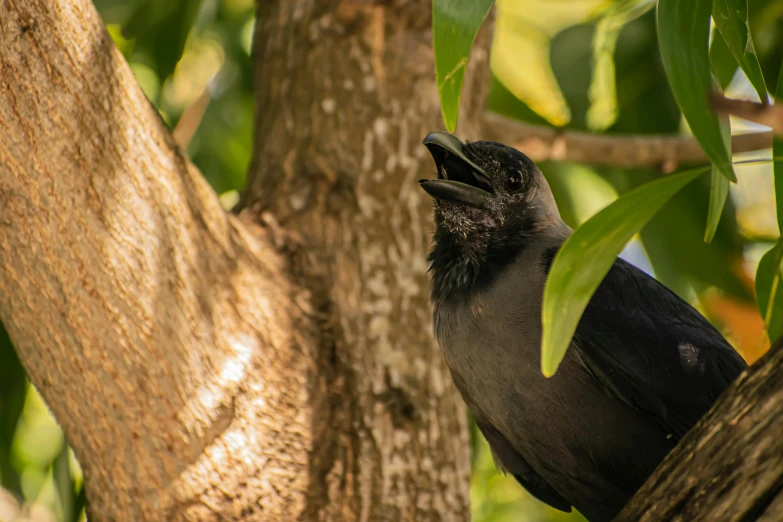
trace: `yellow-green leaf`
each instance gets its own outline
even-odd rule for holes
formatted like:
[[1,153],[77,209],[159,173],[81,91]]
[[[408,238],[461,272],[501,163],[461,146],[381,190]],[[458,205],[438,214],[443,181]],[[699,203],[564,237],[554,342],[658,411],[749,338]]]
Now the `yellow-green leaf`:
[[553,2],[549,0],[496,0],[497,14],[490,63],[491,68],[496,78],[507,90],[554,126],[563,126],[571,120],[571,113],[551,66],[550,57],[552,39],[567,28],[590,21],[606,8],[609,0],[569,0],[565,2]]
[[[783,146],[783,140],[776,136],[773,139],[773,165],[774,187],[776,203],[777,219],[780,233],[783,235]],[[783,66],[782,64],[777,82],[776,97],[779,100],[783,100]]]
[[493,3],[493,0],[433,0],[433,42],[437,84],[440,96],[442,116],[447,130],[452,131],[456,128],[458,116],[459,104],[466,69],[470,52],[477,33],[481,25]]
[[626,244],[660,209],[673,195],[709,168],[699,168],[664,177],[641,186],[625,194],[587,221],[568,238],[554,259],[545,288],[542,311],[543,333],[542,337],[541,368],[543,374],[548,377],[554,375],[567,350],[582,315],[590,299]]
[[694,135],[710,159],[728,180],[737,181],[731,161],[730,142],[721,131],[718,118],[709,106],[708,99],[712,84],[708,51],[711,5],[713,0],[659,0],[657,11],[657,29],[662,60],[674,96]]
[[590,102],[586,117],[588,128],[595,130],[605,130],[614,123],[618,115],[614,56],[617,40],[621,29],[627,24],[650,10],[656,4],[647,0],[622,0],[609,7],[606,13],[597,23],[593,39],[593,72],[588,94]]
[[[755,286],[758,305],[772,344],[783,335],[783,238],[779,238],[775,246],[762,257],[757,270]],[[783,141],[775,137],[773,141],[773,166],[774,186],[778,225],[779,230],[783,234],[783,161],[779,158],[783,157]],[[783,65],[780,72],[777,84],[776,97],[783,98]]]
[[494,38],[490,61],[491,68],[497,79],[507,90],[554,126],[562,126],[568,123],[571,117],[570,111],[551,68],[550,59],[550,38],[533,28],[523,29],[517,27],[518,22],[512,21],[500,15],[496,23]]

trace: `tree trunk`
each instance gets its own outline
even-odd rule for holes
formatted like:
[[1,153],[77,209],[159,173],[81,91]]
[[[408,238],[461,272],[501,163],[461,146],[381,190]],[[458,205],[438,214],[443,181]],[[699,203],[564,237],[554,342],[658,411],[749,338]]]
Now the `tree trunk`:
[[614,522],[778,522],[783,520],[783,357],[783,338],[731,385],[711,409],[667,457],[616,518]]
[[[0,3],[0,314],[27,371],[59,422],[84,469],[91,520],[467,520],[469,463],[466,416],[431,336],[425,258],[429,243],[430,206],[414,182],[432,171],[420,139],[440,124],[430,36],[430,2],[260,1],[255,48],[258,112],[255,159],[242,204],[244,220],[226,214],[143,95],[88,0],[11,0]],[[466,78],[461,135],[476,138],[487,73],[488,32],[480,38]]]
[[[469,450],[466,415],[432,336],[426,259],[431,239],[432,202],[418,186],[417,180],[431,175],[434,168],[421,139],[441,124],[431,45],[431,3],[427,1],[368,2],[280,0],[259,3],[255,39],[255,86],[258,115],[255,137],[255,159],[241,204],[246,213],[286,237],[291,277],[313,292],[315,308],[324,316],[318,372],[325,393],[331,397],[315,428],[320,443],[312,463],[319,500],[310,507],[340,520],[340,513],[358,513],[382,520],[455,520],[468,518]],[[468,73],[461,132],[477,138],[474,122],[480,121],[488,68],[488,31],[484,32]]]

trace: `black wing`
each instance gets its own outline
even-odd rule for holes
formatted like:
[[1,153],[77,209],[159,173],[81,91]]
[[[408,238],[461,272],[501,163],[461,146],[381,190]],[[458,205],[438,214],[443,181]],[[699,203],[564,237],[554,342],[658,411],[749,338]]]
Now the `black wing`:
[[506,472],[511,473],[522,486],[535,498],[561,511],[568,512],[572,510],[571,505],[560,495],[543,479],[539,476],[498,430],[488,423],[477,420],[477,425],[489,443],[496,465]]
[[653,278],[622,259],[618,259],[591,300],[577,328],[574,343],[587,368],[604,387],[631,406],[650,413],[658,424],[679,439],[702,417],[722,392],[747,366],[745,362],[714,327],[695,309]]

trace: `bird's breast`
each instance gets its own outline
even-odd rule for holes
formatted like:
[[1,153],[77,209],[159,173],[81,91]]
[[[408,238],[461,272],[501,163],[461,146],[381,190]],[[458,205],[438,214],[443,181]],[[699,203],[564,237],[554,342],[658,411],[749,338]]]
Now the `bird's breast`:
[[537,274],[535,260],[528,261],[496,279],[495,284],[458,302],[441,304],[434,311],[435,333],[458,388],[469,407],[496,417],[502,412],[516,417],[520,414],[535,415],[553,399],[546,396],[547,380],[540,374],[541,307],[544,279],[543,272]]

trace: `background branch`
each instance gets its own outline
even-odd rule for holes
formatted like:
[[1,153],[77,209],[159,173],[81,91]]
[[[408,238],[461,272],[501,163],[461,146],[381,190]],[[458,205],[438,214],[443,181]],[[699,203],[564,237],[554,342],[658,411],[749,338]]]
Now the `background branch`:
[[[486,139],[505,143],[522,151],[535,161],[570,161],[595,165],[631,168],[657,168],[669,173],[683,165],[708,162],[707,157],[694,137],[685,136],[639,135],[604,135],[575,131],[568,131],[520,122],[494,113],[486,113],[485,118]],[[734,153],[766,149],[771,147],[772,135],[770,131],[732,136],[732,148]]]
[[783,136],[783,106],[779,105],[775,105],[763,104],[751,101],[726,98],[721,93],[713,93],[710,98],[711,103],[716,112],[734,116],[763,125],[767,126],[772,128],[772,132],[777,136]]

